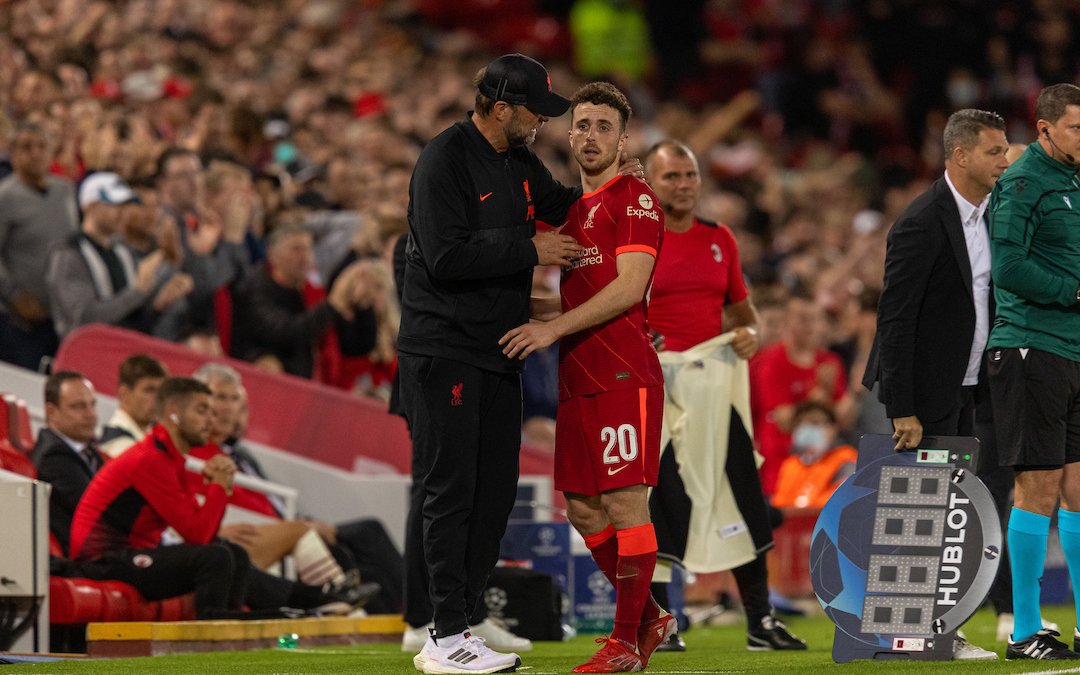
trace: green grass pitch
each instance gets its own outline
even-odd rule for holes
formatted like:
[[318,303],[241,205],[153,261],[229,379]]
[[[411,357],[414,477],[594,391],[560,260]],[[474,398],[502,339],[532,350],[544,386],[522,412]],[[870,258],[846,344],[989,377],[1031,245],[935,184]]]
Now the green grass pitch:
[[[655,654],[647,672],[656,675],[694,675],[738,673],[782,673],[788,675],[831,673],[842,675],[925,673],[1080,673],[1080,662],[1004,661],[1004,643],[995,643],[996,619],[991,611],[983,609],[967,625],[964,630],[971,642],[1000,653],[998,661],[927,663],[858,661],[842,665],[831,662],[833,626],[824,616],[787,620],[790,629],[810,644],[807,652],[747,652],[743,625],[720,627],[696,627],[684,633],[688,652]],[[182,655],[94,661],[69,661],[11,666],[0,665],[0,675],[339,675],[415,675],[410,654],[402,653],[398,643],[349,647]],[[594,636],[583,635],[564,643],[537,643],[531,652],[524,653],[519,675],[551,675],[568,673],[589,657],[595,649]],[[1075,617],[1071,606],[1044,608],[1044,617],[1061,625],[1065,643],[1071,643]]]

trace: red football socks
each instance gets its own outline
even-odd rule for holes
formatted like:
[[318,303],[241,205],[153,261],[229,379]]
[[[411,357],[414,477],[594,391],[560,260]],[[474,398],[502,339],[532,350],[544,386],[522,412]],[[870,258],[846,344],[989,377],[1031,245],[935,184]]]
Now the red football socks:
[[611,636],[629,644],[636,645],[638,627],[642,621],[651,621],[660,616],[662,610],[653,599],[649,589],[656,560],[657,545],[652,523],[618,531],[611,526],[598,533],[583,537],[599,567],[617,590],[615,629]]

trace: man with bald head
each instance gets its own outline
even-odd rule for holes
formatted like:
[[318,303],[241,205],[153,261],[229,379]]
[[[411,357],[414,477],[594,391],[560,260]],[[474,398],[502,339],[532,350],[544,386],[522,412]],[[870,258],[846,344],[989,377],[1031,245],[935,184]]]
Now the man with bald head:
[[[672,353],[704,348],[726,330],[735,332],[729,345],[739,359],[749,359],[758,350],[757,311],[750,298],[742,275],[736,238],[726,226],[699,218],[694,213],[700,197],[702,182],[697,159],[689,148],[675,140],[663,140],[648,150],[644,158],[646,177],[665,213],[665,254],[658,259],[649,304],[649,323],[662,349]],[[772,546],[771,527],[748,434],[735,426],[736,414],[732,414],[732,431],[724,438],[715,439],[717,450],[727,453],[725,467],[737,511],[730,518],[743,522],[752,539],[751,561],[738,564],[730,560],[709,560],[709,571],[733,570],[748,617],[748,650],[806,650],[805,643],[787,631],[786,627],[771,614],[765,553]],[[695,496],[688,493],[680,476],[686,472],[707,473],[699,459],[715,449],[668,445],[662,454],[658,484],[649,502],[661,551],[683,559],[691,537],[700,536],[689,525]],[[663,605],[667,602],[666,584],[653,584],[653,593]],[[677,635],[659,650],[685,650]],[[687,416],[713,414],[711,408],[687,409]],[[665,370],[665,385],[671,386],[675,379]],[[725,314],[730,323],[724,326]]]

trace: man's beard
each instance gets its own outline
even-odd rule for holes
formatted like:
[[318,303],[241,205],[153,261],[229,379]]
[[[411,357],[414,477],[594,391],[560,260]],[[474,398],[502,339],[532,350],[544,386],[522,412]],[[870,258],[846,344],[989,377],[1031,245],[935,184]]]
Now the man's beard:
[[209,439],[209,434],[202,435],[196,430],[186,429],[181,427],[178,430],[181,439],[191,447],[199,447],[205,445]]
[[514,148],[525,147],[532,144],[535,139],[535,135],[531,128],[525,128],[521,122],[519,109],[514,108],[511,120],[505,128],[505,134],[509,147]]

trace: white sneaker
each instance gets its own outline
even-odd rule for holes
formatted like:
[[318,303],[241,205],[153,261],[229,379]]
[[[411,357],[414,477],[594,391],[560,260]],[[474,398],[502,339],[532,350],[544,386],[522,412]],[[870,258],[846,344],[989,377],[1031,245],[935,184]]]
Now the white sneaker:
[[958,633],[954,639],[954,643],[953,656],[954,660],[990,660],[999,658],[997,654],[977,646],[970,643]]
[[[1014,615],[1010,613],[1001,613],[998,618],[998,623],[996,639],[1000,642],[1008,642],[1013,631],[1014,627]],[[1058,624],[1042,619],[1042,625],[1043,629],[1051,630],[1061,633]]]
[[403,633],[401,649],[404,652],[416,652],[423,649],[428,640],[430,628],[434,628],[433,622],[423,626],[415,628],[407,626]]
[[458,635],[440,638],[437,644],[434,638],[429,638],[422,651],[414,659],[414,666],[422,658],[427,660],[421,666],[422,671],[428,675],[466,673],[471,674],[502,673],[515,672],[521,661],[517,654],[496,652],[485,646],[483,638],[472,636],[468,630]]
[[503,651],[529,651],[533,648],[530,640],[516,635],[506,628],[505,623],[500,619],[489,617],[482,622],[474,626],[470,626],[469,631],[475,637],[483,638],[491,649]]
[[431,651],[435,649],[435,643],[429,635],[421,649],[413,658],[413,662],[414,666],[417,671],[424,672],[424,668],[428,661]]

